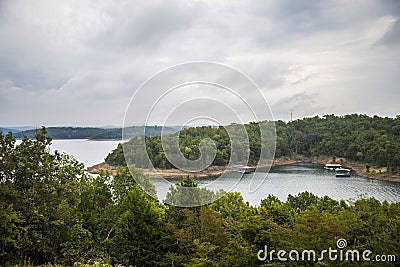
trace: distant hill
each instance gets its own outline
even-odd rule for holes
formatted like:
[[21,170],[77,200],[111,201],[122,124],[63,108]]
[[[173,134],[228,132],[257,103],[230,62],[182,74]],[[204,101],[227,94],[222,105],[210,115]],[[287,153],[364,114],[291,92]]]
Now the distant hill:
[[7,134],[9,132],[16,133],[20,131],[20,130],[17,129],[7,128],[0,127],[0,131],[4,134]]
[[[153,136],[160,136],[162,131],[165,134],[170,134],[179,131],[181,128],[181,126],[144,126],[132,126],[125,128],[124,134],[125,139],[130,139],[134,137],[139,137],[144,135],[152,137]],[[93,140],[107,140],[111,139],[116,140],[122,140],[122,128],[116,129],[110,129],[104,132],[94,135],[89,139]]]
[[[48,127],[47,129],[48,135],[54,139],[79,139],[102,140],[122,140],[122,128],[113,128],[107,129],[96,127]],[[168,134],[179,131],[181,127],[179,126],[168,127],[154,126],[146,126],[145,131],[144,130],[144,126],[134,126],[126,128],[125,134],[129,134],[129,138],[143,136],[144,131],[146,136],[156,136],[161,135],[161,131],[163,130],[165,134]],[[37,129],[32,129],[19,132],[12,132],[16,138],[23,138],[25,135],[29,138],[34,138],[37,131]]]
[[[94,135],[107,131],[106,129],[90,127],[48,127],[50,128],[46,128],[48,135],[54,139],[88,139]],[[35,129],[31,129],[33,130],[27,130],[20,132],[16,133],[14,136],[17,138],[23,138],[25,135],[29,138],[34,138],[36,133],[39,130]]]
[[[275,158],[293,158],[299,156],[307,158],[332,158],[338,159],[342,158],[360,163],[367,169],[371,167],[379,168],[386,167],[388,174],[400,174],[400,116],[393,118],[376,116],[372,117],[361,114],[352,114],[343,116],[327,115],[320,117],[304,118],[289,122],[275,121],[276,143]],[[133,163],[140,168],[148,168],[150,159],[154,167],[164,169],[175,168],[170,162],[165,153],[161,139],[157,137],[146,138],[146,151],[140,149],[143,142],[140,138],[133,138],[123,146],[119,144],[105,159],[106,163],[113,166],[125,166],[128,158],[128,165]],[[181,130],[179,138],[181,152],[188,159],[199,159],[201,155],[198,144],[207,137],[215,143],[217,150],[212,165],[219,166],[227,165],[233,153],[246,154],[240,150],[231,150],[231,139],[224,127],[215,128],[209,127],[198,127]],[[258,163],[263,146],[268,149],[268,145],[275,145],[274,141],[266,142],[262,145],[259,125],[267,122],[244,124],[248,137],[248,145],[242,140],[236,142],[240,148],[249,147],[250,151],[248,162],[251,166]],[[225,128],[231,127],[231,134],[236,133],[230,125]],[[238,154],[233,154],[232,158],[239,158]],[[124,148],[130,153],[124,154]],[[147,153],[149,158],[141,156]]]
[[121,128],[121,126],[111,125],[106,125],[102,126],[98,126],[98,128],[107,129],[114,129]]
[[15,132],[19,132],[27,130],[35,129],[38,127],[32,126],[14,126],[4,125],[0,125],[0,128],[3,128],[15,130]]

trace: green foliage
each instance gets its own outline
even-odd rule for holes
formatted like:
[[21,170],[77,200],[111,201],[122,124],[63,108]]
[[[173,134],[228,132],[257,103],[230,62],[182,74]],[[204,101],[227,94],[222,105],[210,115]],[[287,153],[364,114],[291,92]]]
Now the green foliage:
[[[102,140],[122,140],[122,128],[115,128],[107,129],[92,127],[47,127],[47,132],[50,137],[54,139],[79,139]],[[157,136],[161,135],[161,130],[166,134],[173,133],[181,129],[178,126],[174,127],[146,126],[133,126],[125,128],[125,132],[129,133],[129,136],[133,137],[146,136]],[[13,135],[17,138],[22,138],[25,136],[29,138],[35,138],[36,134],[39,130],[34,129],[21,131],[22,132],[14,132],[17,130],[8,129],[0,128],[0,132],[3,129],[2,133],[11,131],[16,133]]]
[[[275,121],[276,133],[276,157],[289,158],[293,156],[300,155],[307,157],[341,157],[351,160],[362,162],[372,166],[381,167],[387,167],[389,172],[399,172],[400,168],[400,117],[394,118],[382,118],[377,116],[371,117],[364,115],[353,114],[342,116],[327,115],[322,118],[318,117],[300,119],[295,121],[286,123],[282,121]],[[209,138],[216,144],[217,150],[213,165],[226,166],[231,156],[231,147],[235,153],[232,157],[237,160],[245,159],[248,152],[249,164],[256,164],[260,157],[262,148],[267,154],[275,144],[267,143],[261,144],[260,135],[260,129],[266,131],[268,136],[273,137],[275,133],[270,133],[267,128],[268,123],[264,122],[260,124],[251,123],[244,125],[249,139],[249,146],[241,136],[232,144],[226,129],[234,129],[235,125],[217,128],[203,127],[185,129],[179,132],[180,150],[187,159],[194,160],[200,158],[199,144],[202,139]],[[160,137],[147,137],[146,142],[147,151],[154,168],[174,168],[167,159],[163,150]],[[146,152],[134,149],[141,140],[137,137],[125,144],[128,152],[128,158],[139,167],[148,167],[148,162],[144,156]],[[126,165],[122,147],[119,146],[107,156],[106,162],[112,165],[121,166]],[[244,151],[248,146],[250,151]]]
[[377,116],[371,117],[364,115],[353,114],[339,117],[332,115],[326,115],[322,118],[316,117],[310,118],[306,118],[287,123],[281,122],[276,122],[276,129],[278,138],[276,154],[277,157],[285,156],[297,153],[309,157],[329,156],[330,157],[342,157],[351,160],[362,162],[379,167],[388,167],[389,171],[398,172],[400,165],[400,149],[399,136],[400,118],[382,118]]
[[124,159],[124,155],[123,148],[121,143],[119,143],[116,148],[112,152],[108,154],[105,160],[108,164],[116,166],[126,166],[126,164],[125,160],[121,160]]
[[[13,135],[0,135],[0,264],[4,266],[123,266],[208,266],[287,266],[302,265],[339,266],[340,262],[326,260],[322,262],[285,262],[271,261],[259,262],[256,253],[266,245],[271,250],[300,250],[311,249],[318,251],[336,247],[336,241],[340,238],[346,238],[349,248],[361,251],[368,249],[375,254],[395,255],[400,258],[400,203],[380,202],[373,198],[354,201],[349,203],[334,200],[328,197],[319,197],[307,192],[288,197],[287,201],[280,200],[274,196],[267,196],[258,207],[248,206],[239,193],[212,192],[200,189],[191,177],[185,177],[179,184],[179,188],[172,188],[168,196],[172,204],[190,197],[180,190],[184,188],[199,189],[198,199],[213,197],[218,199],[211,204],[198,207],[184,208],[162,204],[142,191],[136,181],[150,189],[154,189],[143,171],[132,166],[120,168],[114,177],[104,174],[93,177],[86,174],[82,165],[66,155],[58,153],[50,154],[47,148],[51,141],[46,135],[46,129],[40,129],[35,140],[24,139],[17,147]],[[343,266],[357,266],[362,263],[343,262]],[[386,262],[379,266],[396,266],[397,263]],[[362,262],[363,266],[371,266],[366,262]]]
[[177,182],[176,186],[171,186],[167,194],[164,202],[169,205],[180,206],[200,206],[212,202],[217,197],[213,191],[208,190],[205,188],[199,188],[195,180],[188,175],[182,178],[181,182]]
[[287,203],[281,202],[277,197],[269,195],[267,198],[262,200],[261,203],[259,211],[260,214],[266,217],[271,218],[273,222],[277,223],[279,225],[284,225],[293,226],[294,224],[294,213]]
[[[128,164],[134,164],[138,167],[143,168],[149,168],[149,163],[146,155],[148,155],[154,167],[169,169],[174,167],[169,161],[163,149],[160,136],[156,136],[154,137],[145,137],[144,141],[142,136],[133,138],[128,142],[123,145],[125,147],[119,146],[108,155],[105,160],[109,165],[122,166],[126,165],[125,156],[128,160]],[[192,160],[198,159],[200,156],[199,144],[202,139],[209,138],[215,142],[217,147],[217,154],[213,164],[222,166],[227,164],[230,154],[230,144],[229,137],[226,131],[223,127],[215,129],[210,127],[198,127],[181,130],[179,134],[179,142],[180,150],[185,157]],[[141,149],[143,144],[145,142],[147,151]],[[123,149],[126,154],[124,156]]]
[[[110,130],[106,129],[90,127],[48,127],[47,130],[48,135],[55,139],[88,139],[94,136],[110,131]],[[31,129],[33,130],[27,130],[13,134],[17,138],[22,138],[25,136],[29,138],[35,138],[36,134],[41,130]]]
[[115,234],[112,240],[113,248],[113,255],[115,255],[115,261],[128,265],[139,266],[152,266],[159,261],[160,240],[162,232],[164,212],[163,208],[145,193],[136,185],[134,185],[123,200],[120,209],[120,215],[116,225]]
[[[159,126],[155,125],[156,126],[132,126],[124,128],[124,139],[127,135],[131,137],[129,138],[144,136],[160,136],[163,130],[163,134],[168,134],[176,132],[181,128],[180,126],[164,127]],[[107,129],[92,136],[88,139],[95,140],[122,140],[122,134],[123,130],[120,128],[116,129]]]
[[46,135],[46,131],[43,127],[36,135],[34,140],[24,138],[19,146],[15,146],[15,139],[11,134],[5,135],[0,134],[0,258],[0,264],[6,265],[32,263],[36,265],[41,263],[56,262],[71,265],[75,262],[84,262],[94,258],[107,262],[111,262],[112,241],[116,231],[119,218],[122,214],[124,200],[135,187],[140,193],[135,178],[155,193],[154,186],[148,181],[148,177],[144,175],[142,170],[131,168],[133,175],[122,167],[115,180],[110,180],[111,176],[102,174],[94,177],[84,173],[83,165],[66,155],[56,152],[50,155],[48,147],[52,140]]
[[[248,160],[251,164],[256,164],[259,160],[261,153],[264,157],[273,158],[272,154],[275,143],[269,142],[261,145],[261,130],[263,130],[263,136],[267,137],[271,140],[274,140],[275,131],[269,122],[262,122],[261,124],[255,123],[246,124],[244,127],[242,125],[232,124],[225,127],[214,128],[205,126],[185,129],[175,134],[165,137],[166,140],[171,139],[174,135],[179,134],[179,150],[188,160],[195,160],[199,159],[201,155],[199,146],[202,141],[205,149],[210,149],[214,142],[216,149],[215,159],[211,159],[212,165],[225,166],[228,164],[232,152],[232,157],[236,163],[247,164]],[[118,166],[126,166],[125,159],[130,164],[134,164],[138,167],[147,169],[150,165],[148,158],[154,167],[167,169],[174,168],[167,157],[162,144],[160,135],[154,137],[145,137],[145,139],[137,137],[133,138],[122,146],[121,144],[109,154],[105,160],[108,164]],[[146,146],[146,152],[143,147],[143,142]],[[169,146],[168,142],[164,141],[167,146]],[[171,157],[177,156],[172,153]]]
[[136,187],[138,182],[141,188],[151,196],[156,197],[156,192],[154,184],[150,182],[148,175],[145,175],[142,169],[135,168],[133,165],[128,167],[120,167],[118,170],[116,175],[112,179],[111,183],[113,190],[113,197],[115,202],[120,203],[132,189]]

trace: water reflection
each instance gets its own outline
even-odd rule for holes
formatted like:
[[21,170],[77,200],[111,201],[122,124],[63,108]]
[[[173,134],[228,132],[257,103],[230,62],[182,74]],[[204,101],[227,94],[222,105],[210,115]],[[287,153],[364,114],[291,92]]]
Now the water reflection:
[[[369,197],[374,197],[381,201],[400,202],[400,184],[391,182],[371,180],[356,176],[337,178],[334,172],[323,169],[321,165],[303,163],[276,167],[272,168],[266,179],[263,181],[265,174],[261,173],[245,174],[230,191],[240,191],[246,201],[253,205],[258,205],[262,199],[266,197],[270,194],[277,196],[280,200],[286,200],[289,194],[294,195],[304,191],[308,191],[319,196],[328,196],[337,200],[348,200]],[[214,190],[220,188],[226,188],[226,185],[232,183],[231,179],[238,179],[237,174],[232,174],[215,180],[214,178],[198,179],[199,185]],[[153,179],[157,189],[159,197],[164,198],[169,188],[170,184],[162,184],[159,180]],[[254,192],[250,192],[249,187],[252,178],[257,183],[262,181],[262,185]],[[173,179],[169,182],[174,183],[179,179]]]

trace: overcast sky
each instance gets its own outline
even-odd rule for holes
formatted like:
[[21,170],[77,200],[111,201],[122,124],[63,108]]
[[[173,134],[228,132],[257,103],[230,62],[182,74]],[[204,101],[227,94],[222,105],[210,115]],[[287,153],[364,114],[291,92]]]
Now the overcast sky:
[[134,92],[148,77],[170,66],[192,61],[210,61],[225,64],[242,72],[255,82],[268,100],[275,119],[289,120],[291,109],[295,118],[318,115],[331,114],[365,113],[370,115],[393,116],[400,113],[400,0],[324,1],[131,1],[64,1],[42,0],[34,1],[2,0],[0,6],[0,125],[121,125],[125,111]]

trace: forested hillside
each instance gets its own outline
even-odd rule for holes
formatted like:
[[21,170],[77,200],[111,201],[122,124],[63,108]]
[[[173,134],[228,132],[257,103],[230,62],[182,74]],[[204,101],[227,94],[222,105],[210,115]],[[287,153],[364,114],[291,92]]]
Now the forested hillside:
[[[347,159],[361,162],[371,166],[388,167],[389,172],[395,173],[399,172],[400,162],[400,117],[394,118],[370,117],[366,115],[351,114],[353,115],[339,116],[329,115],[322,117],[305,118],[286,123],[282,121],[275,122],[277,140],[275,157],[292,157],[298,155],[306,157],[343,157]],[[217,146],[217,154],[213,165],[226,165],[230,157],[231,145],[227,131],[222,127],[216,129],[209,127],[199,127],[184,130],[180,132],[180,149],[187,159],[197,159],[199,155],[198,144],[203,138],[211,138]],[[158,168],[172,168],[163,152],[160,137],[146,138],[147,151],[154,166]],[[249,136],[250,148],[250,164],[257,163],[260,153],[260,131],[257,123],[245,124]],[[121,145],[119,146],[107,156],[106,162],[112,165],[122,166],[126,164]],[[136,138],[128,143],[127,147],[131,158],[143,157],[142,152],[128,149],[141,141]],[[141,160],[135,160],[136,164]]]
[[[171,136],[164,137],[164,146],[169,147],[174,145],[174,136],[178,134],[179,144],[179,149],[188,160],[197,160],[201,156],[199,145],[203,140],[208,140],[202,143],[204,150],[212,149],[214,143],[217,150],[212,165],[225,166],[231,158],[236,163],[247,164],[247,158],[251,164],[256,164],[262,152],[264,156],[263,159],[273,157],[273,152],[275,144],[275,134],[274,129],[268,121],[261,124],[252,123],[244,125],[232,124],[225,127],[214,128],[210,126],[204,126],[185,129]],[[142,138],[134,138],[125,144],[125,155],[129,160],[128,164],[134,164],[138,167],[143,168],[148,168],[149,166],[146,154],[148,153],[150,160],[156,168],[172,168],[173,166],[167,158],[166,151],[164,151],[160,136],[155,137],[146,137],[144,141]],[[111,165],[120,166],[126,165],[122,146],[121,144],[106,157],[106,162]],[[263,136],[270,141],[262,147],[260,141],[260,125],[263,132]],[[177,156],[178,151],[169,154],[172,158]],[[147,151],[140,145],[145,141]],[[231,151],[235,152],[231,155]],[[231,136],[227,133],[230,132]]]
[[[156,126],[142,126],[133,126],[125,128],[125,133],[129,133],[129,135],[133,137],[135,136],[137,137],[142,136],[145,134],[147,136],[157,136],[161,135],[161,131],[164,131],[164,134],[168,134],[173,133],[179,131],[181,127],[179,126],[175,126],[171,127],[167,126],[166,127]],[[116,140],[122,140],[122,132],[123,132],[121,128],[117,128],[119,129],[109,129],[106,131],[104,131],[90,137],[89,139],[94,140],[111,140],[109,139]]]
[[[102,140],[122,140],[122,128],[112,128],[108,129],[91,127],[48,127],[47,130],[49,136],[54,139],[79,139]],[[137,136],[143,136],[144,134],[147,136],[156,136],[161,135],[161,131],[163,130],[165,134],[169,134],[178,131],[181,127],[164,127],[164,129],[159,126],[140,126],[132,126],[126,128],[126,132],[129,132],[130,136],[134,137]],[[29,138],[35,138],[38,129],[34,129],[30,130],[27,130],[13,134],[17,138],[22,138],[25,136]]]
[[[105,174],[94,177],[86,174],[82,165],[66,155],[56,153],[51,155],[46,148],[52,142],[43,128],[38,132],[35,140],[23,139],[21,144],[16,146],[14,136],[0,134],[0,263],[4,266],[36,266],[48,263],[66,266],[84,266],[80,263],[91,263],[85,266],[107,266],[121,264],[127,266],[261,266],[292,266],[296,265],[311,266],[375,266],[396,266],[397,262],[386,261],[381,264],[373,261],[375,255],[393,255],[400,258],[400,203],[380,202],[372,198],[348,202],[334,200],[328,197],[319,197],[306,192],[290,197],[284,202],[273,196],[266,196],[259,206],[253,207],[245,203],[240,193],[231,192],[209,205],[195,208],[180,208],[160,203],[142,191],[136,183],[134,178],[147,181],[146,186],[154,192],[154,188],[142,170],[133,168],[132,175],[126,167],[121,167],[113,179]],[[300,258],[296,261],[278,261],[275,254],[274,260],[260,261],[257,257],[258,252],[268,246],[269,251],[314,250],[318,253],[329,248],[337,249],[336,243],[339,238],[347,239],[347,248],[360,251],[371,250],[370,261],[354,262],[330,261],[328,256],[319,261]],[[199,189],[189,196],[179,189],[171,189],[167,196],[168,202],[178,204],[185,198],[190,197],[194,199],[209,198],[222,193]],[[199,188],[189,176],[181,181],[180,186]]]
[[15,133],[20,131],[16,129],[8,128],[0,127],[0,132],[4,133],[2,134],[6,134],[9,132]]

